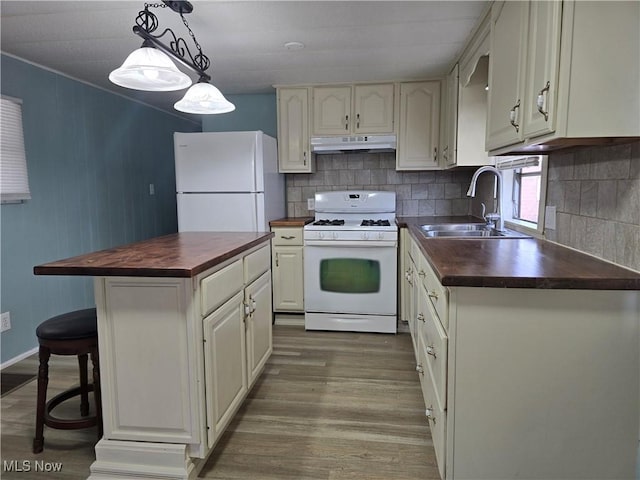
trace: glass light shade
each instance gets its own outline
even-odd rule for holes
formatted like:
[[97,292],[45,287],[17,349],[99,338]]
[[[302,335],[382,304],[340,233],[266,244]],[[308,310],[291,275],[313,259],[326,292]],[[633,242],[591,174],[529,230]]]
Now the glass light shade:
[[216,114],[227,113],[235,110],[235,106],[225,98],[218,88],[206,82],[199,82],[190,87],[183,98],[174,105],[175,109],[186,113],[203,114]]
[[187,88],[193,83],[190,77],[179,70],[168,55],[155,48],[147,47],[141,47],[130,54],[123,63],[121,67],[111,72],[108,79],[115,84],[127,88],[148,91],[172,91]]

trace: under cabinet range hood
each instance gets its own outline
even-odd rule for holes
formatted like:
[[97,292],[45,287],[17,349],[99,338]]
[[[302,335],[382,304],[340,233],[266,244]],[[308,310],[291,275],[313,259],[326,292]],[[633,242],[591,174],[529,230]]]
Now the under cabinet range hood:
[[356,152],[391,152],[396,150],[396,135],[358,135],[356,136],[322,137],[311,137],[311,149],[313,153],[320,154],[353,153]]

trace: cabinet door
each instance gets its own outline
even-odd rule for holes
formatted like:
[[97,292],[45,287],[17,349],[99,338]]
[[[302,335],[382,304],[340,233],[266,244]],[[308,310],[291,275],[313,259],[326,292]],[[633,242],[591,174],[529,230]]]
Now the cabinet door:
[[247,390],[247,373],[243,294],[239,293],[203,320],[204,330],[206,409],[208,431],[208,446],[211,447],[217,438],[224,430],[242,401]]
[[351,107],[351,86],[343,87],[317,87],[313,88],[313,135],[335,135],[348,134],[351,129],[351,122],[354,120],[350,117]]
[[445,166],[456,166],[457,140],[458,103],[459,84],[458,73],[458,64],[456,64],[446,79],[446,97],[444,117],[444,124],[442,154],[442,158]]
[[532,1],[529,6],[527,47],[525,83],[525,88],[523,98],[523,136],[527,138],[553,132],[555,128],[556,95],[558,84],[561,21],[562,9],[562,2]]
[[400,85],[400,116],[399,135],[397,149],[397,170],[421,170],[438,168],[437,154],[439,142],[440,90],[440,82],[436,81],[426,82],[404,83]]
[[304,311],[303,288],[303,247],[299,246],[273,246],[273,269],[272,273],[273,281],[273,289],[274,311],[289,311],[300,312]]
[[519,142],[522,137],[522,97],[521,60],[523,56],[523,48],[527,33],[526,20],[528,2],[515,1],[495,2],[492,8],[492,21],[490,39],[491,48],[489,74],[489,87],[486,146],[489,150],[513,144]]
[[313,170],[309,147],[309,116],[308,109],[309,101],[308,97],[309,93],[308,88],[282,88],[277,90],[278,112],[278,149],[279,171],[283,173],[293,173],[298,172],[307,173]]
[[354,88],[354,117],[352,131],[357,134],[368,134],[389,133],[393,133],[394,121],[393,109],[394,103],[394,84],[379,84],[377,85],[356,85]]
[[249,388],[252,385],[272,352],[272,306],[271,283],[271,272],[268,271],[245,289],[245,302],[249,309],[250,313],[246,319],[247,366]]

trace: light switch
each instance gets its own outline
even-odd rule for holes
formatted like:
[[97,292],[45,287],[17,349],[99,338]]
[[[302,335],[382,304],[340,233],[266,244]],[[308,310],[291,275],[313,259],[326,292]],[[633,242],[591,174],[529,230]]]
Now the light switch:
[[152,183],[150,184],[149,185],[149,195],[154,195],[155,193],[155,188],[153,183]]

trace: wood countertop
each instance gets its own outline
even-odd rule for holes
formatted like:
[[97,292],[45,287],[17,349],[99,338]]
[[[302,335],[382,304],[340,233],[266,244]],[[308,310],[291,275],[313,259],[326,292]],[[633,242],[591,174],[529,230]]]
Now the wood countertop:
[[502,239],[426,238],[420,232],[419,225],[429,222],[407,223],[409,231],[417,242],[443,286],[511,288],[570,289],[605,290],[640,290],[640,274],[551,242],[532,238],[523,239],[507,238]]
[[269,223],[270,227],[302,227],[305,225],[314,221],[314,217],[286,217],[284,218],[270,221]]
[[200,273],[261,243],[268,242],[274,233],[269,232],[182,232],[168,235],[48,263],[34,267],[34,274],[39,275],[125,276],[148,277],[193,277]]

